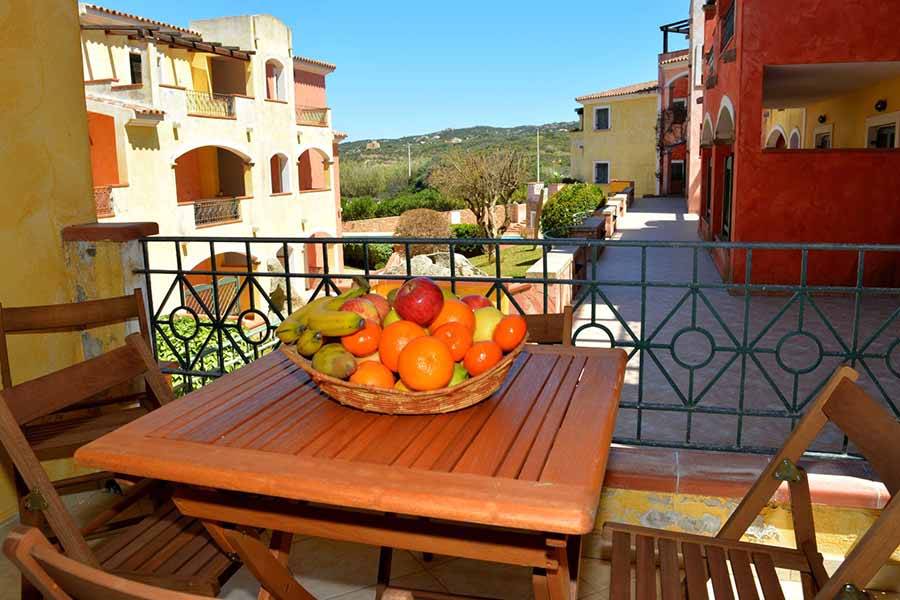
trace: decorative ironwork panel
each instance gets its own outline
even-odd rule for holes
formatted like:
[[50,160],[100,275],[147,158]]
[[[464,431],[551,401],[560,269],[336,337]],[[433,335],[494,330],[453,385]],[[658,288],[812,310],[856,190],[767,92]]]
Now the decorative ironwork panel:
[[[621,347],[630,355],[615,436],[619,443],[766,453],[778,448],[836,366],[847,363],[861,373],[861,384],[900,417],[900,290],[897,279],[900,246],[754,244],[699,242],[636,242],[600,240],[441,240],[424,240],[429,245],[452,249],[432,258],[447,274],[432,277],[455,293],[483,293],[507,312],[551,313],[561,310],[560,302],[572,304],[575,314],[573,340],[579,346]],[[142,240],[146,267],[140,271],[145,277],[158,358],[177,362],[170,371],[187,392],[278,347],[274,329],[282,319],[313,297],[336,294],[348,281],[346,273],[334,268],[338,246],[354,245],[343,254],[358,258],[360,272],[375,286],[395,286],[414,272],[411,250],[423,239],[390,239],[402,251],[380,270],[384,242],[370,238],[208,238],[156,237]],[[528,279],[505,276],[501,264],[509,251],[535,248]],[[497,258],[481,271],[461,270],[463,247],[491,248]],[[823,434],[813,450],[826,455],[852,455],[846,439],[835,431]],[[550,253],[574,247],[570,270],[549,276]],[[727,255],[738,266],[735,282],[723,282],[713,261]],[[765,281],[767,267],[776,264],[796,267],[792,280]],[[196,267],[184,269],[185,255]]]
[[224,198],[220,199],[198,200],[194,202],[194,214],[196,226],[204,226],[237,222],[241,221],[241,201],[236,198]]
[[298,107],[295,110],[296,114],[297,124],[302,125],[324,127],[328,126],[328,108]]
[[235,116],[235,104],[233,96],[193,90],[186,90],[187,110],[188,114],[197,114],[207,116],[222,117],[231,118]]

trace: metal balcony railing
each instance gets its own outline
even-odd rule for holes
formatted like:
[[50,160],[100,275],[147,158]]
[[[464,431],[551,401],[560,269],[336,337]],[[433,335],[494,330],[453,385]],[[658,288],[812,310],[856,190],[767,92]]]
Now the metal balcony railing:
[[241,221],[241,201],[236,198],[222,198],[220,199],[212,199],[198,200],[194,202],[194,212],[195,224],[197,227],[237,222]]
[[208,92],[192,90],[185,90],[188,114],[217,117],[230,118],[235,117],[235,104],[234,97],[226,94],[216,94]]
[[112,186],[95,186],[93,189],[95,208],[97,218],[109,218],[115,216],[112,194]]
[[314,126],[319,127],[324,127],[328,126],[328,108],[302,107],[295,107],[296,121],[298,125]]
[[[152,237],[141,241],[146,268],[136,271],[145,277],[157,357],[178,363],[171,371],[187,390],[196,388],[277,346],[274,328],[298,306],[301,289],[310,288],[310,297],[335,294],[349,275],[333,267],[336,247],[352,245],[353,253],[364,257],[359,270],[373,285],[406,279],[412,269],[409,248],[422,242],[449,247],[491,246],[499,260],[485,268],[489,275],[433,277],[456,292],[471,293],[473,283],[510,311],[552,312],[548,297],[561,287],[569,286],[575,313],[574,344],[625,349],[628,361],[615,438],[618,443],[758,453],[776,449],[837,365],[846,363],[861,372],[860,382],[900,417],[900,289],[894,268],[900,264],[900,246],[583,240],[431,240],[391,238],[390,244],[407,250],[398,275],[370,269],[386,240],[359,238]],[[521,279],[504,276],[500,266],[507,251],[537,247],[538,278]],[[571,274],[549,277],[549,258],[554,246],[581,247]],[[775,263],[796,266],[797,278],[790,283],[761,283],[755,272]],[[749,281],[722,282],[713,262],[731,253]],[[822,440],[815,451],[830,456],[852,456],[846,439],[836,435]],[[182,268],[182,246],[204,247],[206,268]],[[807,272],[822,274],[823,268],[846,275],[838,284],[810,283]],[[227,276],[240,278],[237,291],[219,283],[221,255],[229,256]],[[314,269],[295,270],[304,259],[283,260],[292,254],[319,255]],[[241,323],[248,315],[265,325],[250,333]],[[450,273],[456,273],[456,253],[449,254]],[[537,297],[520,295],[528,284]],[[240,318],[232,316],[240,301]],[[283,268],[264,268],[279,261]]]

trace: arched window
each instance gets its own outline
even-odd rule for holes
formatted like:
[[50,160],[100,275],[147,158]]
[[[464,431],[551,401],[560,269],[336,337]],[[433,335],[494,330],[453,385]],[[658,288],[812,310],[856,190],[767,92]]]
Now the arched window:
[[248,195],[252,192],[248,187],[250,166],[247,159],[226,148],[214,146],[203,146],[184,153],[175,160],[176,193],[179,204],[226,197],[237,198]]
[[791,132],[788,147],[791,149],[801,149],[801,135],[799,129],[795,129]]
[[780,126],[776,126],[776,128],[771,131],[767,139],[766,148],[773,149],[784,149],[786,146],[786,142],[783,130]]
[[331,160],[325,152],[317,149],[310,149],[301,154],[298,164],[299,188],[301,192],[310,191],[323,191],[331,189]]
[[266,97],[270,100],[286,100],[286,95],[283,66],[277,60],[271,59],[266,62]]
[[274,154],[270,160],[271,184],[271,190],[272,194],[278,194],[290,191],[289,176],[287,165],[287,157],[282,154]]

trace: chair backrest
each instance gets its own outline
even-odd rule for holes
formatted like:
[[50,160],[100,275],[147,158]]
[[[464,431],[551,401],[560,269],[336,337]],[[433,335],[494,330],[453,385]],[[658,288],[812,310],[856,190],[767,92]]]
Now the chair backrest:
[[31,583],[49,600],[82,600],[100,598],[107,600],[203,600],[202,596],[167,590],[115,576],[72,559],[58,552],[36,527],[15,526],[3,544],[3,552]]
[[798,549],[805,552],[809,557],[818,556],[816,545],[808,483],[805,472],[796,464],[829,421],[840,429],[864,456],[890,492],[891,498],[876,521],[858,542],[830,579],[822,568],[818,574],[813,570],[817,592],[816,597],[831,600],[847,583],[863,590],[900,544],[900,459],[900,422],[857,384],[858,373],[849,367],[839,367],[823,387],[781,449],[774,457],[720,531],[718,537],[725,539],[739,539],[782,483],[788,480],[791,497],[791,506]]
[[0,441],[26,485],[31,496],[36,496],[38,503],[44,506],[42,513],[69,556],[88,564],[96,565],[96,560],[71,516],[66,510],[57,492],[23,433],[21,425],[73,405],[123,383],[142,377],[146,386],[146,392],[140,400],[148,412],[174,399],[173,393],[157,366],[150,350],[140,335],[132,334],[126,338],[126,345],[99,356],[44,376],[0,391]]
[[530,315],[524,315],[528,329],[529,342],[540,344],[561,344],[565,346],[572,346],[573,318],[573,308],[567,305],[561,313]]
[[3,388],[11,387],[12,382],[6,336],[13,335],[81,331],[97,327],[137,320],[141,334],[147,344],[150,345],[150,335],[143,295],[140,289],[135,289],[132,295],[75,303],[25,307],[4,307],[0,303],[0,382]]

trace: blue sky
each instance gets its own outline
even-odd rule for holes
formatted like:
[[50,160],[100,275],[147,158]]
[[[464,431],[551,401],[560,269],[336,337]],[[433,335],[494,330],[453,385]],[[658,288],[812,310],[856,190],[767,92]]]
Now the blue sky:
[[[97,0],[101,5],[185,26],[192,19],[241,14],[270,13],[285,22],[294,32],[294,53],[335,63],[339,69],[328,78],[328,92],[335,128],[350,133],[350,139],[388,138],[477,125],[508,126],[574,120],[574,96],[657,78],[656,57],[663,45],[659,25],[687,17],[689,0],[650,0],[549,2],[532,0],[457,0],[453,2],[394,0],[378,2],[363,0]],[[681,39],[672,48],[687,47]]]

